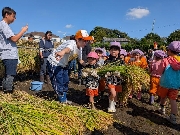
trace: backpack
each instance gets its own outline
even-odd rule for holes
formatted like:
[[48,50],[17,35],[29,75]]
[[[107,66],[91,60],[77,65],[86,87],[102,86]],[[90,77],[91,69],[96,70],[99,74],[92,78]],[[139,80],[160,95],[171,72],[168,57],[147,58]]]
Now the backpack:
[[171,89],[175,89],[179,90],[180,88],[180,70],[175,70],[169,65],[168,65],[165,70],[160,79],[160,86],[164,87],[165,88]]

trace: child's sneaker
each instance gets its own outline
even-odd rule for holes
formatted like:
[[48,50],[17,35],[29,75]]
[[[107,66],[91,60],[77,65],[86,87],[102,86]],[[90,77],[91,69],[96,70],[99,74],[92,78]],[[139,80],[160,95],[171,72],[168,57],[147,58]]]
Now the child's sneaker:
[[161,106],[159,109],[159,112],[163,115],[165,115],[165,107]]
[[151,95],[149,101],[151,105],[154,104],[154,97],[155,96]]
[[109,100],[109,103],[108,112],[116,112],[114,101]]
[[177,124],[176,119],[176,115],[172,114],[171,115],[167,117],[167,120],[173,124],[176,125]]

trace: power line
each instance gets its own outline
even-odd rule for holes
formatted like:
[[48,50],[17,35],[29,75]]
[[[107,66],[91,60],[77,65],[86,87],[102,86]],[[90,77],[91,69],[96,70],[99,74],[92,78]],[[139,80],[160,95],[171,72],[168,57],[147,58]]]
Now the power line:
[[151,28],[147,28],[138,30],[132,30],[126,33],[130,33],[137,32],[145,31],[149,30],[150,31],[151,29],[153,33],[154,29],[154,28],[159,29],[169,27],[175,26],[180,24],[180,23],[176,23],[162,26],[155,27],[155,21],[154,19],[152,29]]

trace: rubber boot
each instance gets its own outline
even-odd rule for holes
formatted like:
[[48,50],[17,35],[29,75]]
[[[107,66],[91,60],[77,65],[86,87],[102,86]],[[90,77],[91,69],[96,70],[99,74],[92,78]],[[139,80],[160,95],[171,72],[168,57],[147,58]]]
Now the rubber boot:
[[114,101],[111,101],[109,98],[109,103],[108,112],[116,112]]
[[59,102],[64,103],[66,103],[67,99],[66,96],[66,92],[63,92],[62,95],[58,95],[58,98]]
[[10,75],[7,75],[7,77],[3,79],[2,84],[2,85],[4,92],[12,92],[13,90],[13,83],[14,77]]
[[40,75],[40,81],[43,82],[44,82],[44,75]]
[[154,104],[154,97],[155,96],[151,95],[149,101],[151,105]]

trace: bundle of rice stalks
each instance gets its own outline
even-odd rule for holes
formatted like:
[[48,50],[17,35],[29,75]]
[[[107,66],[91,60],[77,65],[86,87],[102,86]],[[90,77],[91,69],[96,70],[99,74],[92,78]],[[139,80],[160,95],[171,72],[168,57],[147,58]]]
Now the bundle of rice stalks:
[[115,73],[119,72],[121,76],[122,80],[123,91],[120,95],[120,100],[125,103],[127,102],[128,95],[132,92],[130,91],[136,92],[140,90],[142,86],[146,89],[148,89],[150,84],[150,76],[147,71],[141,68],[136,66],[126,65],[116,66],[120,64],[117,62],[113,63],[111,63],[97,69],[98,74],[102,76],[104,76],[108,73]]
[[25,135],[23,134],[35,135],[33,134],[42,135],[59,135],[63,134],[68,135],[79,134],[88,129],[92,130],[96,129],[101,130],[107,129],[108,125],[112,124],[113,120],[111,115],[101,111],[94,111],[90,110],[80,107],[70,106],[61,104],[55,101],[48,101],[32,96],[31,96],[24,92],[20,91],[16,91],[15,93],[11,94],[4,94],[0,93],[0,134],[20,134]]
[[19,39],[16,43],[18,47],[33,47],[38,48],[39,47],[39,43],[35,41],[32,41],[20,39],[20,41]]
[[17,69],[17,73],[24,73],[24,74],[29,71],[32,71],[37,73],[38,71],[39,73],[40,67],[40,63],[39,50],[35,49],[29,49],[23,48],[19,48],[18,50],[19,54],[19,58],[21,62],[20,64],[19,62]]

